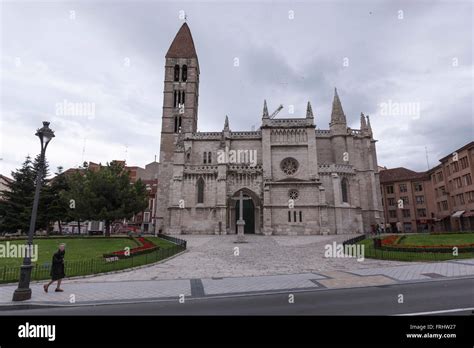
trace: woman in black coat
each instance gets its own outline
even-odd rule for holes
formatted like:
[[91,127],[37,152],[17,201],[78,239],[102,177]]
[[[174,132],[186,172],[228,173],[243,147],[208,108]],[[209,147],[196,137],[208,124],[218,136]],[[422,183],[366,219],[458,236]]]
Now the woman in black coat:
[[60,244],[57,252],[53,256],[52,261],[52,265],[50,274],[52,279],[49,283],[44,285],[44,291],[47,292],[50,285],[55,281],[57,281],[57,288],[54,290],[57,292],[64,292],[60,287],[62,279],[65,277],[64,266],[65,244]]

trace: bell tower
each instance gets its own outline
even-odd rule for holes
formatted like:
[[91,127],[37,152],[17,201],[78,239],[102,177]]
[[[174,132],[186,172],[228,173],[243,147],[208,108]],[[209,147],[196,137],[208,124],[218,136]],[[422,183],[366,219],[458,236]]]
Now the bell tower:
[[199,84],[199,63],[192,36],[188,24],[184,23],[179,30],[171,44],[165,58],[164,91],[160,151],[160,165],[157,196],[156,231],[162,230],[165,234],[169,219],[168,213],[169,199],[169,189],[172,176],[175,149],[179,134],[192,133],[197,132]]

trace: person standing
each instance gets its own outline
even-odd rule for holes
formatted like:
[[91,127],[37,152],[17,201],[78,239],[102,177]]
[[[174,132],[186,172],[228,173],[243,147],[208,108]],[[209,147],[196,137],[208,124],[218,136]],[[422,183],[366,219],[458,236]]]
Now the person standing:
[[53,256],[52,261],[51,273],[50,274],[52,279],[49,283],[44,285],[44,291],[47,292],[49,287],[53,282],[57,281],[57,287],[54,292],[63,292],[64,290],[60,288],[63,277],[65,279],[64,259],[65,253],[65,244],[61,243],[57,251]]

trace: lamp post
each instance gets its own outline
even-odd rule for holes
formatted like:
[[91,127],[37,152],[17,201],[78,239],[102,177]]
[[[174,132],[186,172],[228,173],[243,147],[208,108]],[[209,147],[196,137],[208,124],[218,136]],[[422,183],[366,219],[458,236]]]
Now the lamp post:
[[13,295],[13,301],[23,301],[31,298],[31,289],[29,288],[32,268],[31,262],[31,258],[33,246],[33,237],[35,229],[37,214],[40,192],[45,164],[45,155],[46,149],[51,139],[55,136],[53,131],[49,127],[50,122],[43,121],[43,127],[37,130],[35,135],[39,137],[41,145],[41,151],[39,165],[36,180],[35,192],[29,229],[26,254],[23,261],[23,265],[21,267],[19,284]]

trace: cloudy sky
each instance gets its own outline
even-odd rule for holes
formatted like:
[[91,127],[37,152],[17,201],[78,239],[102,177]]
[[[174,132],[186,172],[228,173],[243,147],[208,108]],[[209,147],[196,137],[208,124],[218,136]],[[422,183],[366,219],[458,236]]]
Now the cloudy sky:
[[[260,125],[263,100],[267,100],[271,112],[282,103],[285,107],[277,117],[304,117],[306,102],[311,101],[318,128],[328,129],[333,91],[337,87],[350,128],[359,128],[360,111],[370,115],[378,152],[379,164],[389,167],[403,166],[420,171],[427,170],[426,147],[430,166],[436,165],[438,159],[474,139],[473,112],[473,6],[471,1],[367,1],[237,2],[91,1],[15,2],[1,2],[1,62],[0,173],[10,175],[10,171],[20,166],[27,154],[34,155],[39,151],[39,142],[33,134],[43,120],[49,120],[57,135],[46,153],[52,169],[76,167],[84,161],[105,162],[115,159],[126,159],[128,164],[143,166],[159,154],[163,88],[164,57],[173,38],[183,21],[180,16],[184,10],[194,38],[201,69],[198,129],[202,131],[221,131],[226,113],[232,130],[249,130]],[[93,115],[61,115],[60,105],[66,101],[96,108]],[[240,64],[234,67],[235,57]]]

